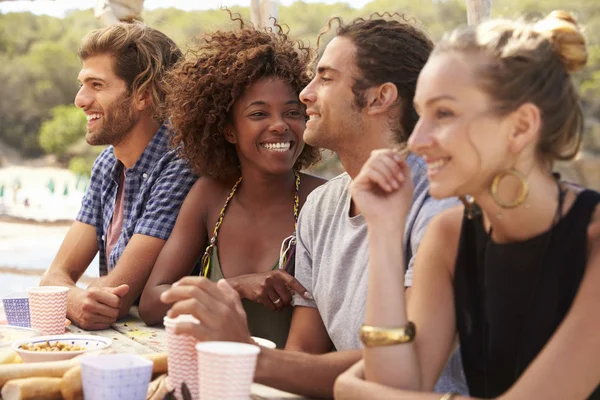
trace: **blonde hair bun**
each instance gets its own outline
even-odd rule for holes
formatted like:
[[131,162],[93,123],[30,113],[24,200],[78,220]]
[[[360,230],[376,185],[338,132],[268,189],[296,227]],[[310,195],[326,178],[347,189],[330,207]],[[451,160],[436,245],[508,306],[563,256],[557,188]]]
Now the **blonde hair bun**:
[[585,39],[578,23],[574,16],[568,12],[560,10],[553,11],[544,19],[535,24],[535,30],[546,37],[551,41],[556,52],[560,57],[565,68],[570,74],[580,70],[586,65],[588,57]]

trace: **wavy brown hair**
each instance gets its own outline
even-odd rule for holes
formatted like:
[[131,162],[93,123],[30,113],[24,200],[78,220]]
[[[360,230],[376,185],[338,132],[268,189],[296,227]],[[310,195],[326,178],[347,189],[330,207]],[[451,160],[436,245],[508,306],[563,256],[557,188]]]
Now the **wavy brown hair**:
[[417,22],[414,18],[408,18],[401,14],[384,12],[385,13],[373,13],[366,18],[357,18],[346,24],[338,17],[333,17],[329,19],[326,26],[320,32],[317,41],[317,48],[325,35],[333,29],[333,24],[337,25],[336,36],[350,39],[356,47],[355,59],[358,70],[352,89],[354,96],[354,103],[360,110],[366,106],[366,100],[365,93],[367,89],[388,82],[393,83],[397,88],[399,97],[397,110],[391,118],[391,126],[396,135],[397,143],[406,143],[419,118],[414,108],[413,101],[415,95],[417,79],[433,48],[433,43],[424,31],[418,27]]
[[[172,144],[180,147],[181,156],[186,159],[197,174],[220,180],[230,179],[239,176],[239,159],[234,145],[226,141],[224,134],[227,124],[231,122],[232,107],[250,85],[264,78],[277,77],[288,83],[298,95],[311,79],[309,67],[314,51],[301,42],[289,39],[283,28],[276,23],[273,29],[259,30],[246,24],[238,17],[230,15],[232,19],[240,24],[238,29],[228,31],[220,30],[200,36],[196,48],[189,50],[184,60],[177,65],[167,77],[168,86],[167,103],[173,129]],[[317,149],[306,145],[293,168],[300,170],[315,163],[320,157]]]
[[166,71],[173,67],[182,57],[182,53],[175,43],[165,34],[142,23],[136,22],[134,23],[119,23],[89,32],[82,40],[78,53],[79,58],[83,61],[94,56],[107,54],[112,56],[115,75],[126,82],[128,94],[134,96],[148,91],[152,101],[151,110],[153,118],[159,123],[163,122],[165,118],[164,104],[166,88],[164,77]]

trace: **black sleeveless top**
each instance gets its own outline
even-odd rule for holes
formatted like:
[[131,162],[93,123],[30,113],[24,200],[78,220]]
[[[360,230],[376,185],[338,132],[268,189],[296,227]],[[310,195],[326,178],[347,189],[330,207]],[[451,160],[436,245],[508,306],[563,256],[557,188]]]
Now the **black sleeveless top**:
[[[584,273],[587,257],[587,228],[596,206],[600,201],[600,193],[586,190],[579,194],[570,210],[548,231],[523,242],[504,244],[497,244],[490,240],[484,227],[481,212],[475,212],[470,220],[465,213],[463,221],[455,269],[454,285],[455,309],[464,370],[471,396],[483,398],[495,398],[508,390],[542,349],[565,317],[577,292]],[[600,385],[588,399],[600,400]]]

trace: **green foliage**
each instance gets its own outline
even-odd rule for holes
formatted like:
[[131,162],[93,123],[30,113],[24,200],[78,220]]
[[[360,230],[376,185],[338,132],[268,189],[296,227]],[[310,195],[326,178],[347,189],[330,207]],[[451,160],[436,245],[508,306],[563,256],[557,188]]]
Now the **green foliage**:
[[68,169],[77,175],[82,175],[90,177],[90,175],[94,160],[94,158],[90,157],[75,156],[69,160]]
[[61,105],[53,108],[51,111],[52,118],[44,122],[41,127],[39,135],[39,145],[48,153],[52,153],[61,156],[65,154],[69,146],[85,136],[87,121],[85,114],[79,109],[72,105]]
[[[76,78],[81,65],[75,53],[83,36],[91,30],[102,26],[101,22],[94,18],[92,10],[72,11],[64,19],[23,13],[0,14],[0,115],[0,140],[20,150],[26,156],[42,155],[43,150],[63,155],[71,142],[84,134],[85,129],[76,127],[83,119],[83,113],[75,111],[73,106],[57,107],[72,104],[77,88]],[[288,26],[290,36],[315,46],[318,34],[331,16],[340,16],[346,21],[375,12],[396,12],[419,22],[435,41],[455,27],[466,24],[465,0],[374,0],[361,9],[353,9],[344,3],[330,4],[295,2],[289,6],[279,6],[279,22]],[[566,9],[576,14],[586,30],[590,54],[588,66],[574,77],[580,86],[587,113],[600,118],[600,3],[596,0],[575,0],[567,3],[562,0],[492,0],[492,16],[513,18],[523,16],[527,18],[540,18],[554,9]],[[216,29],[229,29],[234,25],[226,13],[220,10],[196,11],[188,12],[173,8],[145,11],[143,16],[146,23],[166,33],[185,50],[193,43],[193,38],[204,32]],[[249,7],[232,7],[231,11],[239,14],[248,22],[250,13]],[[82,160],[75,160],[72,168],[83,166]]]

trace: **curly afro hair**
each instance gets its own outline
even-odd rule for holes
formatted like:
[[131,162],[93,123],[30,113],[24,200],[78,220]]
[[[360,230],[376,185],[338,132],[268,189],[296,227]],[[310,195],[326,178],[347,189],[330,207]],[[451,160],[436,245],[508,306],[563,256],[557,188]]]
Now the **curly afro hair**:
[[[288,82],[297,94],[308,84],[311,78],[309,67],[314,55],[313,49],[304,46],[302,42],[291,40],[279,25],[263,31],[247,25],[238,17],[231,19],[240,23],[239,29],[228,31],[220,30],[200,36],[197,47],[188,51],[186,56],[167,76],[168,90],[166,102],[173,130],[171,141],[174,146],[180,146],[180,154],[197,174],[219,180],[227,180],[239,176],[239,159],[234,145],[226,141],[224,133],[231,116],[230,112],[234,103],[250,85],[266,77],[276,77]],[[299,170],[315,164],[320,158],[319,150],[306,145],[293,168]]]

